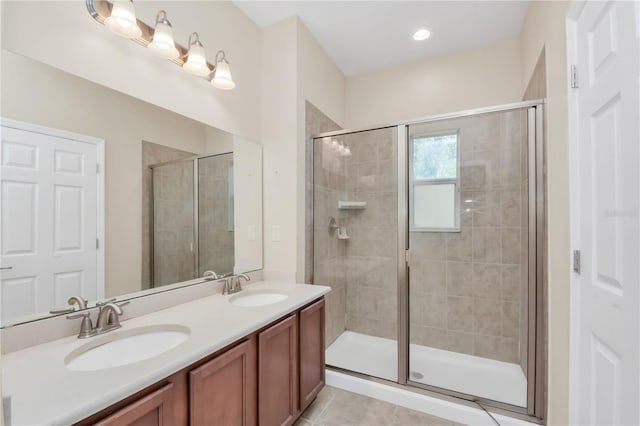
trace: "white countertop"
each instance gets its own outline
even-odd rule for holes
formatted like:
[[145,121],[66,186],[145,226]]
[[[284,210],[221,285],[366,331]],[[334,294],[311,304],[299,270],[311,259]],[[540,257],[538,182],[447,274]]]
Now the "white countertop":
[[73,336],[10,353],[2,357],[2,396],[11,398],[11,425],[73,424],[170,375],[314,300],[329,292],[330,288],[325,286],[268,282],[245,285],[245,289],[275,289],[287,292],[290,296],[283,301],[259,307],[237,307],[228,302],[229,296],[218,294],[131,319],[122,323],[122,328],[112,333],[139,327],[160,324],[177,324],[190,328],[190,336],[184,343],[155,357],[124,366],[94,371],[78,372],[67,369],[63,360],[71,351],[87,343],[92,339],[78,339]]

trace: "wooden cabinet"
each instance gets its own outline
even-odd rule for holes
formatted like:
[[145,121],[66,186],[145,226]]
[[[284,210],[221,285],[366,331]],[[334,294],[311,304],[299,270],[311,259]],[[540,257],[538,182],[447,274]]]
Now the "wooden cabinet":
[[299,334],[300,404],[300,410],[303,411],[309,406],[323,387],[325,383],[325,326],[325,304],[324,300],[320,300],[301,310],[299,316]]
[[256,339],[251,338],[193,370],[189,374],[190,418],[193,425],[255,426],[257,419],[257,402]]
[[259,386],[258,401],[259,425],[264,426],[291,425],[298,416],[298,348],[297,315],[294,314],[258,334],[258,380]]
[[324,299],[319,299],[252,334],[148,387],[81,421],[76,425],[127,426],[257,426],[292,425],[313,400],[324,385]]
[[173,383],[168,383],[163,387],[117,411],[103,420],[96,423],[96,425],[103,426],[170,426],[174,424],[174,415],[173,411],[174,405]]

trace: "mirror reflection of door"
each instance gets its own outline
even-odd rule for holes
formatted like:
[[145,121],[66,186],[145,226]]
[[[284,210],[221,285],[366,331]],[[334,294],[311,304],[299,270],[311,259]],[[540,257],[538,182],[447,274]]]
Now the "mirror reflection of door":
[[101,140],[3,119],[1,150],[1,253],[0,268],[2,307],[2,321],[19,317],[25,317],[67,304],[67,299],[74,295],[93,300],[104,296],[104,278],[100,273],[99,222],[103,214],[98,205],[103,190],[99,184],[99,152],[102,148]]

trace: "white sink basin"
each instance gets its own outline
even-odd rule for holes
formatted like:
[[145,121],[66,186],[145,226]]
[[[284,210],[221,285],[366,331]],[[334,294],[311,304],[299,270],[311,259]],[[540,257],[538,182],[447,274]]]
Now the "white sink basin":
[[232,296],[229,300],[230,303],[236,306],[245,307],[255,307],[273,304],[287,299],[289,296],[286,292],[277,290],[270,290],[266,289],[264,290],[246,290],[239,294]]
[[134,363],[159,355],[177,346],[187,340],[190,332],[189,328],[180,325],[170,324],[148,326],[116,332],[111,332],[101,337],[93,338],[86,344],[69,353],[64,361],[68,369],[75,371],[93,371],[116,367]]

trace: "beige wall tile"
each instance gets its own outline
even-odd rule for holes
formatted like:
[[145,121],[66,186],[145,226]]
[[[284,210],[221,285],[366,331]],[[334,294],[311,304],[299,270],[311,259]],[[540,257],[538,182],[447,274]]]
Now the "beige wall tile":
[[448,306],[447,325],[449,330],[453,330],[466,331],[470,332],[474,331],[474,316],[473,312],[474,306],[473,298],[454,297],[450,296],[447,299]]
[[446,272],[447,294],[453,296],[458,296],[471,297],[473,294],[473,287],[472,280],[473,278],[472,263],[468,262],[452,262],[450,261],[446,263]]
[[501,278],[501,266],[497,264],[488,264],[474,263],[472,276],[473,278],[473,296],[479,298],[490,298],[496,300],[500,300],[502,287]]
[[499,263],[501,259],[501,234],[499,228],[474,228],[473,233],[473,258],[474,262],[493,263]]
[[485,335],[497,336],[501,336],[501,304],[500,300],[494,299],[475,298],[473,307],[474,321],[474,329],[477,333]]

